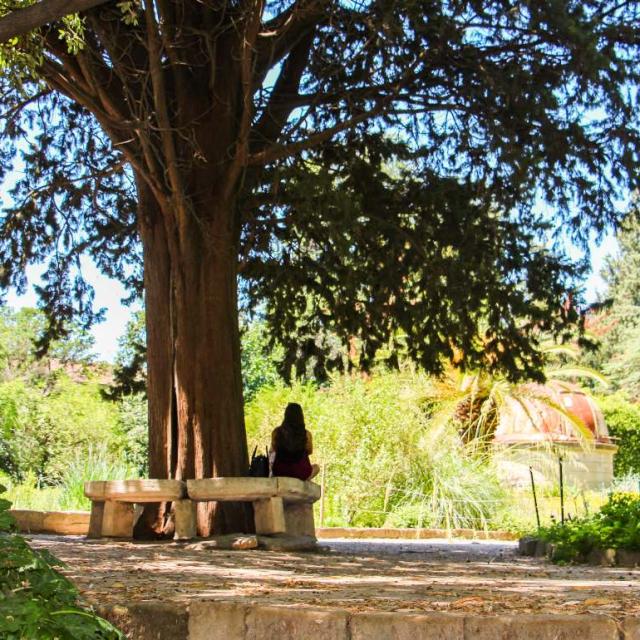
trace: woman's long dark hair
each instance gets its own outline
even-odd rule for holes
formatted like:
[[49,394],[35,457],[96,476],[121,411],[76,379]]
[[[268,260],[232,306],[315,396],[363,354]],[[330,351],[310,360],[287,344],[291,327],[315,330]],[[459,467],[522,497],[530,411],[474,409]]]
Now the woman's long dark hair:
[[278,430],[277,443],[277,450],[291,454],[296,454],[303,455],[306,449],[306,431],[302,407],[296,403],[290,403],[286,406],[283,422]]

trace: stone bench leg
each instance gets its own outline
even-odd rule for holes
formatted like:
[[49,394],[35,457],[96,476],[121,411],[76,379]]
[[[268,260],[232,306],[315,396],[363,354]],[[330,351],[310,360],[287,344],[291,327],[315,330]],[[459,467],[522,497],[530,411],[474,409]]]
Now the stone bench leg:
[[315,538],[315,529],[313,509],[313,504],[305,503],[286,503],[284,506],[284,515],[285,519],[286,533],[291,536],[307,536]]
[[196,524],[197,520],[196,515],[196,505],[194,501],[187,499],[182,500],[178,500],[174,502],[174,509],[175,525],[174,540],[189,540],[196,537]]
[[105,504],[103,501],[92,501],[89,528],[87,535],[88,538],[98,538],[102,536],[102,531],[103,519]]
[[263,535],[268,535],[278,533],[284,533],[286,530],[283,500],[280,496],[266,499],[253,501],[254,515],[254,519],[256,534]]
[[126,503],[108,500],[104,504],[104,509],[101,535],[105,537],[133,538],[134,514],[134,505],[131,503]]

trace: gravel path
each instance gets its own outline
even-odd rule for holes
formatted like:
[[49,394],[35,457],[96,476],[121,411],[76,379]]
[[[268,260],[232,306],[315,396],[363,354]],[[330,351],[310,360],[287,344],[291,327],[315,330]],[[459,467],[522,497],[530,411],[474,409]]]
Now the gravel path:
[[457,562],[469,562],[473,561],[494,562],[513,561],[517,559],[516,553],[518,543],[514,541],[431,539],[425,540],[403,540],[375,539],[357,540],[345,539],[321,539],[320,544],[333,552],[354,555],[367,555],[396,556],[406,554],[414,554],[415,560],[426,561],[436,559]]
[[140,543],[33,535],[31,542],[34,547],[47,549],[67,563],[66,572],[87,600],[98,605],[162,602],[183,606],[200,598],[250,603],[341,608],[353,611],[459,612],[476,614],[553,613],[571,614],[600,613],[616,618],[640,615],[640,571],[619,568],[555,566],[539,559],[514,556],[515,543],[490,541],[321,540],[328,550],[321,553],[295,553],[260,551],[195,550],[176,543]]

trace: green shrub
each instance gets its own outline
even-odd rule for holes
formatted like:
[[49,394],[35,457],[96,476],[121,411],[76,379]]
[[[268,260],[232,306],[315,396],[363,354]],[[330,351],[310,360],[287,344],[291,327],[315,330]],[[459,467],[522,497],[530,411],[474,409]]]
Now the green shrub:
[[138,477],[137,469],[109,454],[105,449],[91,448],[85,452],[77,453],[70,461],[62,477],[60,485],[61,492],[59,506],[60,510],[89,510],[92,502],[84,495],[84,482],[99,480],[111,480],[132,479]]
[[615,549],[640,550],[640,495],[636,493],[614,493],[596,514],[559,523],[540,529],[539,536],[544,540],[555,545],[553,557],[554,561],[582,561],[592,549]]
[[17,509],[29,509],[43,511],[56,511],[61,509],[61,503],[62,489],[58,486],[40,486],[38,479],[34,474],[30,472],[18,483],[11,478],[0,475],[0,480],[7,488],[7,497]]
[[[124,635],[109,623],[98,616],[90,609],[80,606],[76,587],[53,568],[62,564],[48,552],[31,549],[23,538],[13,533],[14,523],[8,511],[10,503],[0,497],[0,636],[4,640],[124,640]],[[4,493],[4,487],[0,486],[0,496]]]
[[99,383],[95,381],[76,382],[61,373],[51,384],[33,385],[19,379],[0,384],[0,436],[3,441],[6,461],[0,469],[8,473],[16,480],[24,479],[30,472],[36,476],[39,484],[55,484],[65,472],[70,452],[88,451],[92,447],[105,447],[115,452],[119,445],[115,427],[118,415],[117,405],[102,398]]
[[117,440],[116,450],[127,465],[136,469],[136,474],[140,477],[145,477],[148,469],[148,425],[147,400],[145,394],[133,394],[122,396],[118,402],[118,415],[115,428],[115,433]]
[[615,492],[635,492],[640,490],[640,473],[628,473],[626,474],[615,478],[611,488]]
[[275,353],[268,347],[269,338],[266,327],[263,322],[255,321],[242,326],[241,357],[244,397],[246,402],[252,400],[260,389],[264,387],[272,386],[281,380],[277,370],[277,361],[281,356],[279,348]]
[[619,447],[614,459],[614,475],[618,477],[633,473],[640,473],[640,405],[630,402],[622,392],[598,398],[598,404],[603,412],[610,435],[616,438],[616,443]]

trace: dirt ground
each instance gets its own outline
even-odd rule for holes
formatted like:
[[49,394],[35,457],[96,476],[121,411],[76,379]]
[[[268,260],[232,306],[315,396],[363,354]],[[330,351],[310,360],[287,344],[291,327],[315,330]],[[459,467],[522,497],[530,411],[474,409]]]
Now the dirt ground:
[[459,612],[484,614],[519,613],[598,613],[615,617],[640,615],[640,570],[597,567],[555,566],[539,559],[517,557],[514,543],[455,541],[387,541],[321,540],[326,551],[315,553],[293,553],[258,551],[191,550],[178,543],[138,543],[118,541],[89,541],[76,537],[31,536],[31,544],[37,548],[46,548],[67,564],[65,572],[78,586],[82,594],[89,602],[99,605],[157,601],[181,604],[200,598],[267,604],[304,604],[319,607],[338,607],[352,611]]

